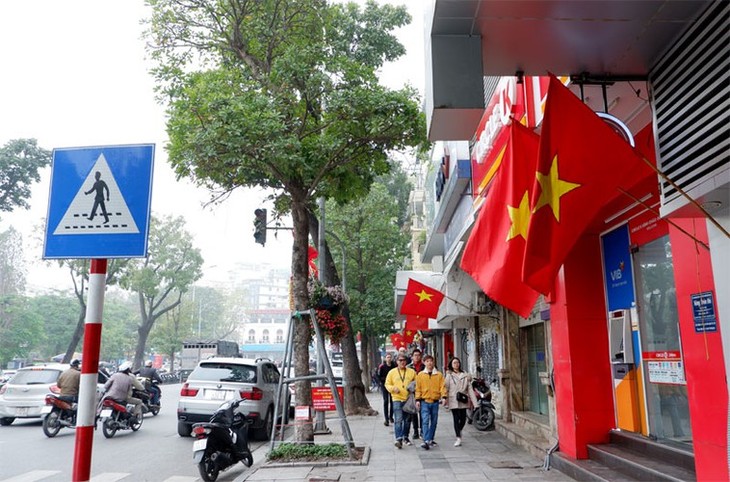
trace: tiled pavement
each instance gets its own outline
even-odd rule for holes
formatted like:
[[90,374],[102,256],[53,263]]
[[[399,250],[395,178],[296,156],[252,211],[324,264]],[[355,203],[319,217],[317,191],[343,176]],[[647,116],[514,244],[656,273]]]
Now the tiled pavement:
[[[574,480],[553,469],[545,472],[542,468],[543,460],[538,459],[494,431],[480,432],[470,425],[466,426],[462,434],[463,446],[453,447],[455,439],[451,414],[441,407],[435,440],[440,445],[428,451],[420,448],[418,443],[398,449],[393,445],[393,426],[384,427],[382,416],[369,417],[361,416],[347,417],[356,446],[370,446],[370,461],[365,465],[340,465],[328,467],[305,466],[287,467],[270,467],[265,464],[265,454],[268,450],[268,444],[254,453],[256,463],[250,470],[237,474],[236,481],[266,482],[275,481],[370,481],[374,482],[419,481],[431,482],[502,481],[567,481]],[[332,441],[343,442],[339,421],[335,418],[327,418],[327,425],[332,432],[328,435],[317,435],[314,441],[319,444]],[[382,400],[379,393],[370,393],[369,398],[374,409],[381,408]],[[219,480],[234,480],[225,477],[225,472]]]

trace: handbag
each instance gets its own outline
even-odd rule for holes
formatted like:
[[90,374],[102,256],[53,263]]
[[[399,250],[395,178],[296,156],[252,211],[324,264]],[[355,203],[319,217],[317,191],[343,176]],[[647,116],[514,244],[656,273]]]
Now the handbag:
[[410,414],[414,414],[417,412],[416,407],[415,401],[415,397],[413,393],[410,393],[407,398],[402,408],[403,411]]
[[461,392],[457,392],[456,394],[456,398],[458,402],[463,403],[468,403],[469,399],[467,395],[465,393]]

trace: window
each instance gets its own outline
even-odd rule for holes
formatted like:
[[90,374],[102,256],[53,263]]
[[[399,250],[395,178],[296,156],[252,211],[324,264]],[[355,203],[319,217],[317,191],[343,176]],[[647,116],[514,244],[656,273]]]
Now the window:
[[213,363],[202,363],[190,374],[189,380],[217,381],[224,382],[237,382],[256,383],[256,366],[222,363]]
[[248,331],[248,342],[254,343],[255,341],[255,330],[252,329]]
[[283,330],[279,329],[278,329],[276,333],[276,343],[283,343]]
[[264,329],[263,331],[262,338],[262,343],[269,343],[269,331],[268,329]]

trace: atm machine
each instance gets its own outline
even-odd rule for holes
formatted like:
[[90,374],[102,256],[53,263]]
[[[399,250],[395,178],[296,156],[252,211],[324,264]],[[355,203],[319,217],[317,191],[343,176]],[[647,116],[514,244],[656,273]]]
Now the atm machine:
[[641,433],[640,411],[640,393],[638,368],[636,362],[634,346],[634,341],[638,342],[638,329],[636,325],[639,316],[635,308],[612,311],[608,313],[609,329],[609,343],[615,395],[617,424],[618,428],[637,433]]

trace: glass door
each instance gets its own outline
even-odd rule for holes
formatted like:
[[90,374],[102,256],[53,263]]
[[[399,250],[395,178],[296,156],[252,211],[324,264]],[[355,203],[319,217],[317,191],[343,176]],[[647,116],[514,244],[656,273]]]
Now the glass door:
[[664,236],[639,247],[634,256],[634,265],[636,272],[636,284],[642,357],[642,370],[644,381],[649,434],[659,439],[668,439],[685,442],[691,442],[691,429],[678,317],[672,255],[668,236]]
[[537,323],[526,328],[528,361],[529,409],[530,411],[544,415],[548,415],[548,403],[546,387],[541,383],[540,372],[547,372],[545,356],[545,335],[543,323]]

